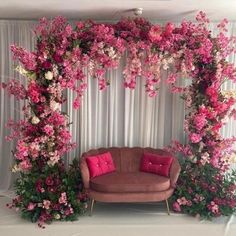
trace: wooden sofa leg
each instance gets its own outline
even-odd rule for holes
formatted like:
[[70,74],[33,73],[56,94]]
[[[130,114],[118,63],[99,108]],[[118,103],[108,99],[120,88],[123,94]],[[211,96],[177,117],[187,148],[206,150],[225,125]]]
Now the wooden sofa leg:
[[170,215],[170,211],[169,206],[168,199],[164,200],[166,201],[167,212],[169,216]]
[[90,216],[92,216],[94,204],[95,200],[93,199],[91,199],[90,206]]

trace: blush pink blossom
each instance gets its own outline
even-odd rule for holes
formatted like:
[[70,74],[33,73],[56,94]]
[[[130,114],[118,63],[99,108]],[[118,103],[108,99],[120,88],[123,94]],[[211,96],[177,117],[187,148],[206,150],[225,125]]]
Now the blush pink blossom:
[[48,136],[52,136],[54,134],[54,130],[52,126],[50,125],[46,125],[46,127],[45,125],[43,129],[44,131]]
[[197,130],[200,131],[201,131],[206,124],[207,122],[205,115],[206,114],[198,114],[194,116],[194,124]]
[[27,160],[23,160],[23,161],[19,163],[19,168],[23,171],[27,171],[31,169],[32,167],[32,165],[29,160],[25,159]]
[[199,143],[202,139],[201,135],[196,133],[191,133],[190,135],[189,133],[189,138],[192,143]]
[[158,25],[154,25],[156,26],[152,26],[148,34],[149,38],[151,42],[155,42],[156,43],[162,40],[162,30],[160,26]]

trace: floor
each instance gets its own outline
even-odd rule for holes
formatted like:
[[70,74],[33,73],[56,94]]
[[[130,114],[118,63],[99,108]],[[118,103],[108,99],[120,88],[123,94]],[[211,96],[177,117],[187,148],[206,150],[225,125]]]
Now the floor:
[[37,225],[26,221],[20,218],[19,213],[5,207],[6,203],[10,203],[10,198],[5,196],[0,198],[0,236],[31,236],[29,235],[36,236],[38,235],[43,236],[113,236],[155,236],[159,235],[164,236],[186,236],[184,235],[193,236],[197,235],[208,236],[236,236],[236,216],[226,217],[219,218],[211,222],[209,221],[200,221],[199,219],[181,214],[172,213],[168,217],[164,203],[154,204],[124,204],[112,203],[114,204],[96,203],[92,217],[87,215],[81,216],[79,220],[74,222],[55,222],[51,225],[47,225],[45,230],[38,228]]

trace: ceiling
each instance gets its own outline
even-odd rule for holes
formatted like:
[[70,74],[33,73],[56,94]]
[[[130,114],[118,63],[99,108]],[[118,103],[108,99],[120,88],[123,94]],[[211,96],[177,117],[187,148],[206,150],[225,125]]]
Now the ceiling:
[[183,19],[193,20],[197,12],[201,10],[207,13],[208,17],[213,21],[218,21],[226,17],[228,19],[232,21],[236,21],[236,0],[0,0],[0,19],[37,19],[44,16],[51,18],[58,15],[62,15],[70,19],[89,19],[111,21],[119,19],[123,16],[133,16],[131,9],[140,7],[143,8],[143,16],[151,20],[162,21],[179,21]]

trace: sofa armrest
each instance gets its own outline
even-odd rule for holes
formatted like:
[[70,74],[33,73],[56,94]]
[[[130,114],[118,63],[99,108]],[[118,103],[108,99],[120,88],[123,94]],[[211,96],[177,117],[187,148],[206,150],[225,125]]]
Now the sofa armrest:
[[174,160],[171,166],[170,171],[170,181],[171,187],[175,188],[176,186],[177,181],[180,173],[181,169],[180,165],[177,159],[178,158],[174,158]]
[[83,183],[85,189],[89,189],[90,175],[88,167],[86,162],[85,157],[82,156],[80,161],[80,165],[81,175]]

